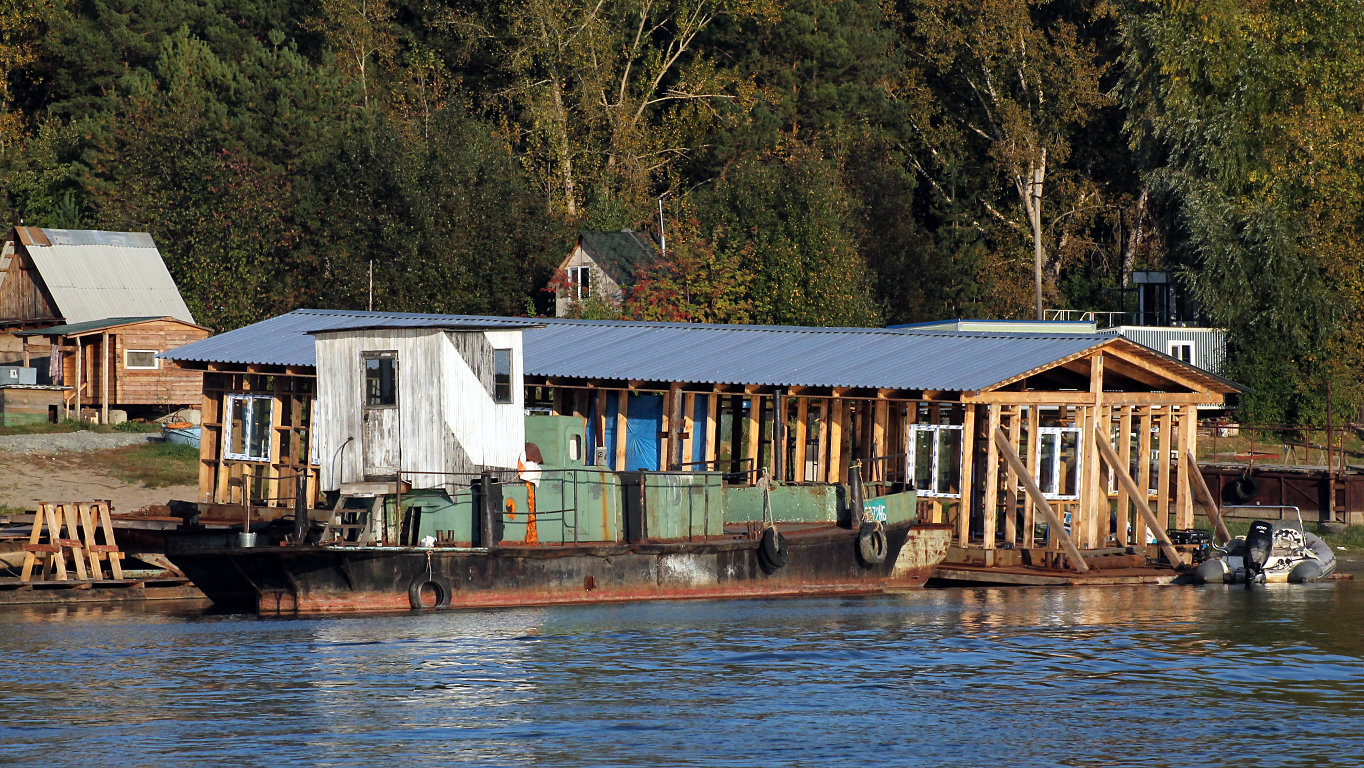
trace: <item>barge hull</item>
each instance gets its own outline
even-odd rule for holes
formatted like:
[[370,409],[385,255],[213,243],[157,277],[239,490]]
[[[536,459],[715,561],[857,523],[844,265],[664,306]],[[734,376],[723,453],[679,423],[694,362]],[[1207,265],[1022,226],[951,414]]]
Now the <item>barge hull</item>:
[[322,545],[245,548],[184,549],[170,554],[171,559],[218,605],[267,613],[315,613],[404,610],[433,607],[475,608],[671,599],[741,598],[868,593],[923,586],[946,554],[952,532],[949,526],[904,523],[887,527],[887,555],[884,562],[868,565],[857,556],[857,531],[833,528],[789,534],[789,562],[775,569],[759,554],[759,542],[746,539],[717,542],[553,547],[547,546],[498,547],[493,550]]

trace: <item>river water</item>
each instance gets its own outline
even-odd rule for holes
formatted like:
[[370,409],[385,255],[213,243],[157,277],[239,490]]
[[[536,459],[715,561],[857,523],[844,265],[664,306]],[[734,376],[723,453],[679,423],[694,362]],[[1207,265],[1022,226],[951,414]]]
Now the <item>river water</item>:
[[39,766],[449,766],[984,766],[1356,766],[1364,764],[1364,583],[1345,582],[1302,586],[1214,587],[944,589],[862,598],[657,603],[275,620],[207,612],[197,604],[0,610],[3,685],[0,689],[0,764]]

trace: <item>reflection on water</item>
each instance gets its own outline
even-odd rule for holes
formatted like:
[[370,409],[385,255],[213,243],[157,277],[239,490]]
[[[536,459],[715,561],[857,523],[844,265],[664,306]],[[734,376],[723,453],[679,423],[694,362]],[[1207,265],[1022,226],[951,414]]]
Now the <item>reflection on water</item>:
[[1240,588],[940,589],[874,598],[665,603],[289,620],[206,613],[197,604],[0,610],[0,647],[6,660],[6,684],[0,700],[0,764],[87,765],[93,756],[136,765],[834,765],[967,766],[1003,761],[1020,766],[1225,764],[1354,765],[1364,740],[1364,645],[1357,629],[1364,614],[1364,586],[1347,583],[1244,590]]

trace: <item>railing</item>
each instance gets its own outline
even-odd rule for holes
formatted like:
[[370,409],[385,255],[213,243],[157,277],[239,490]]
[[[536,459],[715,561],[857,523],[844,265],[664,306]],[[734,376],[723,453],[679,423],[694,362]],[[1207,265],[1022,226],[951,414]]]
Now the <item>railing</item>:
[[[1262,463],[1279,465],[1323,467],[1332,470],[1344,469],[1349,458],[1364,458],[1360,450],[1346,450],[1346,435],[1356,431],[1349,427],[1320,427],[1285,425],[1253,425],[1222,423],[1217,425],[1199,427],[1200,443],[1211,446],[1211,453],[1199,457],[1203,461],[1235,463]],[[1313,435],[1320,436],[1321,440],[1314,444]],[[1319,463],[1312,462],[1313,454],[1319,459]]]

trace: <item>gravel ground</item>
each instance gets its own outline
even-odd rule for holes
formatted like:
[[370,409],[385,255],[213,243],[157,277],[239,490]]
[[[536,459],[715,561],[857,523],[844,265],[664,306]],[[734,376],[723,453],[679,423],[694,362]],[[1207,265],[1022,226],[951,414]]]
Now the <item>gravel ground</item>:
[[0,436],[0,451],[35,454],[43,454],[73,451],[96,451],[149,442],[153,438],[159,440],[159,435],[140,433],[99,433],[88,431],[79,432]]

